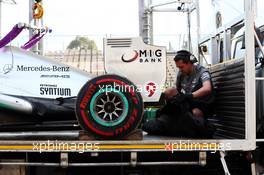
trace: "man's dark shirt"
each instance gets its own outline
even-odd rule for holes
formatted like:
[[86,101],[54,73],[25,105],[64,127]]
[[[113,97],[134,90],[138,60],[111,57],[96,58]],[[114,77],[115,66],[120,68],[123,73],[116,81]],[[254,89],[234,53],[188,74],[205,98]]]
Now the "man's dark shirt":
[[[184,94],[187,93],[191,93],[199,89],[203,86],[203,82],[208,81],[210,81],[212,86],[211,76],[209,72],[205,67],[198,65],[194,65],[194,69],[192,73],[190,75],[186,75],[180,72],[178,73],[176,82],[176,86],[178,91]],[[202,101],[206,103],[211,103],[213,100],[213,95],[212,93],[208,95],[203,97],[197,98],[196,100]]]

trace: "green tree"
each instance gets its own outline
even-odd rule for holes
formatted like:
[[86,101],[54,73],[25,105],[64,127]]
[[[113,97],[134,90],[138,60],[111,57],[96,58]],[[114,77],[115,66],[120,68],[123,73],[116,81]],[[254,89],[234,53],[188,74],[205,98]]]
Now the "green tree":
[[80,36],[76,36],[76,38],[70,42],[70,43],[67,47],[67,49],[76,49],[81,50],[79,49],[92,50],[97,50],[97,48],[96,44],[94,40],[91,40],[87,37]]

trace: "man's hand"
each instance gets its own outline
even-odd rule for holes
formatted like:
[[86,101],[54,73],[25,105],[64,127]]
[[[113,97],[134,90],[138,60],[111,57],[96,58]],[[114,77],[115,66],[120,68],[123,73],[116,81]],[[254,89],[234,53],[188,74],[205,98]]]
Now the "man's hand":
[[193,94],[191,93],[187,93],[182,95],[186,98],[184,99],[191,100],[193,99]]
[[165,93],[165,98],[168,99],[169,99],[177,95],[178,93],[177,89],[175,88],[169,88],[165,90],[164,95]]
[[186,94],[178,93],[178,94],[169,99],[171,103],[181,103],[185,101],[188,101],[193,99],[193,94],[190,93]]

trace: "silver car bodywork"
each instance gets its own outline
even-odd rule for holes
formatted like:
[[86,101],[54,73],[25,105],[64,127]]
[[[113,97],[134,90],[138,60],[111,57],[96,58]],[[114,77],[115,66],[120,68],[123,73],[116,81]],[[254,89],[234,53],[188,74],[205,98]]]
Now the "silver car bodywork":
[[31,99],[44,99],[45,101],[58,99],[59,98],[69,98],[76,97],[81,87],[89,80],[94,77],[94,76],[78,70],[74,68],[55,61],[55,60],[50,59],[19,48],[6,46],[6,47],[1,48],[0,55],[0,103],[1,107],[23,112],[28,113],[34,111]]

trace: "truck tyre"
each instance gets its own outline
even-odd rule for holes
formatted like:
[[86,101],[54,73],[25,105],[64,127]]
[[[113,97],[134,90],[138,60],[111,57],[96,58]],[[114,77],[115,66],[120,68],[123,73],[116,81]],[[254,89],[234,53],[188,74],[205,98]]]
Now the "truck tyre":
[[137,91],[136,86],[132,82],[125,78],[117,75],[102,75],[88,81],[82,88],[79,93],[77,97],[76,106],[76,115],[81,128],[89,133],[93,134],[96,138],[113,139],[117,139],[121,138],[125,136],[138,127],[141,121],[143,112],[143,103],[141,95]]

